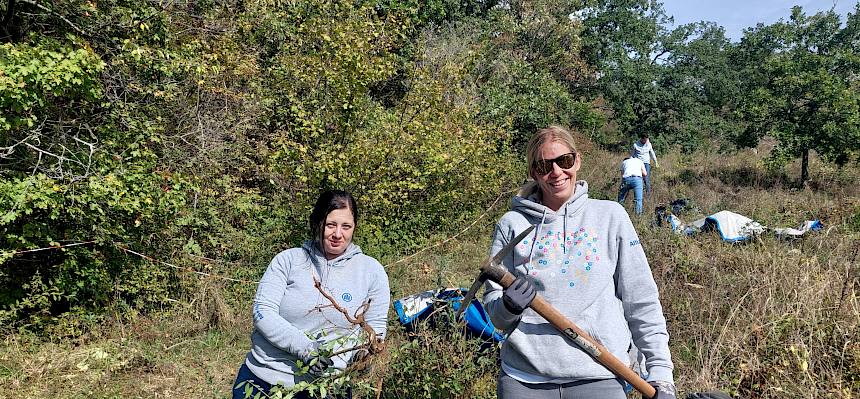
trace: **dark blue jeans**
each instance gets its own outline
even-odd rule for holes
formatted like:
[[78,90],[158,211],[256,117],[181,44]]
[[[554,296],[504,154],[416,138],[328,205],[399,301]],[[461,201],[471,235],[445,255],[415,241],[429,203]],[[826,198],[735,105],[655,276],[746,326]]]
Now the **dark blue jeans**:
[[[233,395],[232,394],[233,399],[243,399],[246,397],[245,392],[245,385],[249,385],[251,388],[249,397],[252,398],[259,393],[264,394],[260,396],[267,395],[271,388],[271,385],[257,377],[247,366],[243,361],[243,363],[239,370],[232,389]],[[241,383],[247,381],[248,383],[241,386],[237,386]]]
[[[273,386],[267,383],[255,375],[247,366],[244,362],[239,370],[235,381],[233,385],[232,394],[232,399],[245,399],[245,384],[238,388],[237,385],[244,381],[250,381],[250,394],[249,398],[253,398],[257,393],[261,393],[261,398],[266,398]],[[326,399],[352,399],[352,392],[349,388],[346,394],[338,396],[329,395]],[[314,399],[306,392],[299,392],[292,397],[295,399]]]

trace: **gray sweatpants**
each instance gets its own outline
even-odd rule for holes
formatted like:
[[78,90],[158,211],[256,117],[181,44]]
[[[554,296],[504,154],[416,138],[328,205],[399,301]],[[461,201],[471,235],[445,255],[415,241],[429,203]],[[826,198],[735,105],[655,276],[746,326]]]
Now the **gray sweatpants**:
[[497,385],[497,398],[502,399],[518,399],[523,398],[546,399],[626,399],[623,382],[618,379],[586,380],[563,384],[528,384],[517,381],[503,372],[500,372]]

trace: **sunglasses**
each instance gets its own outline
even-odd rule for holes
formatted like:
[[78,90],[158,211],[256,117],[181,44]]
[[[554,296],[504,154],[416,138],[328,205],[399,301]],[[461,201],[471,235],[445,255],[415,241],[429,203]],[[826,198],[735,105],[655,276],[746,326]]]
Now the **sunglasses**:
[[543,175],[550,173],[553,169],[553,164],[557,164],[561,169],[568,169],[574,166],[576,159],[576,153],[571,152],[552,159],[535,160],[534,169],[538,174]]

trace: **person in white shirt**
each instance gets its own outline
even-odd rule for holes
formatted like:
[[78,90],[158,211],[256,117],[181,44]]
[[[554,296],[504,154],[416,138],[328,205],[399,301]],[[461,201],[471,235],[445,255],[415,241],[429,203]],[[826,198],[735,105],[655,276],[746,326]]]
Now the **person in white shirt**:
[[649,136],[646,132],[639,135],[640,139],[633,144],[630,151],[630,156],[637,158],[644,163],[646,170],[646,174],[644,177],[645,194],[650,197],[651,189],[650,175],[651,173],[651,159],[653,159],[655,168],[657,165],[657,157],[649,140]]
[[643,179],[647,177],[648,173],[646,165],[640,159],[631,156],[627,158],[622,162],[621,167],[622,178],[621,185],[618,196],[618,202],[624,203],[628,191],[633,190],[635,202],[635,211],[637,215],[642,213],[643,203]]

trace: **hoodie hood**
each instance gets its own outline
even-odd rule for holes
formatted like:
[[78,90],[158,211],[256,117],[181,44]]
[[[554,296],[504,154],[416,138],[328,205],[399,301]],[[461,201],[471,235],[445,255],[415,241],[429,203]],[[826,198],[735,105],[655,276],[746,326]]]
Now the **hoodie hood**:
[[554,211],[541,203],[541,194],[537,185],[525,196],[515,196],[511,202],[511,210],[527,215],[533,222],[542,221],[542,223],[553,223],[560,216],[572,216],[581,212],[588,198],[588,187],[587,182],[583,180],[576,181],[574,192],[570,198],[560,207],[558,211]]
[[322,266],[327,265],[330,267],[343,267],[347,262],[349,260],[359,254],[363,253],[358,245],[351,242],[342,254],[336,258],[331,260],[327,260],[324,254],[319,248],[319,243],[315,240],[305,240],[302,245],[302,247],[308,258],[318,269]]
[[[512,199],[512,204],[511,209],[526,216],[530,224],[536,224],[537,228],[534,231],[532,238],[532,247],[527,261],[531,262],[535,244],[538,238],[541,234],[545,224],[550,225],[554,224],[557,220],[561,219],[562,223],[562,237],[567,237],[568,233],[568,219],[582,213],[584,207],[588,199],[588,186],[586,181],[581,180],[576,182],[574,193],[571,196],[557,211],[555,211],[547,207],[540,202],[541,194],[538,188],[535,186],[526,197],[516,196]],[[562,252],[566,254],[568,249],[564,242],[562,244]]]

